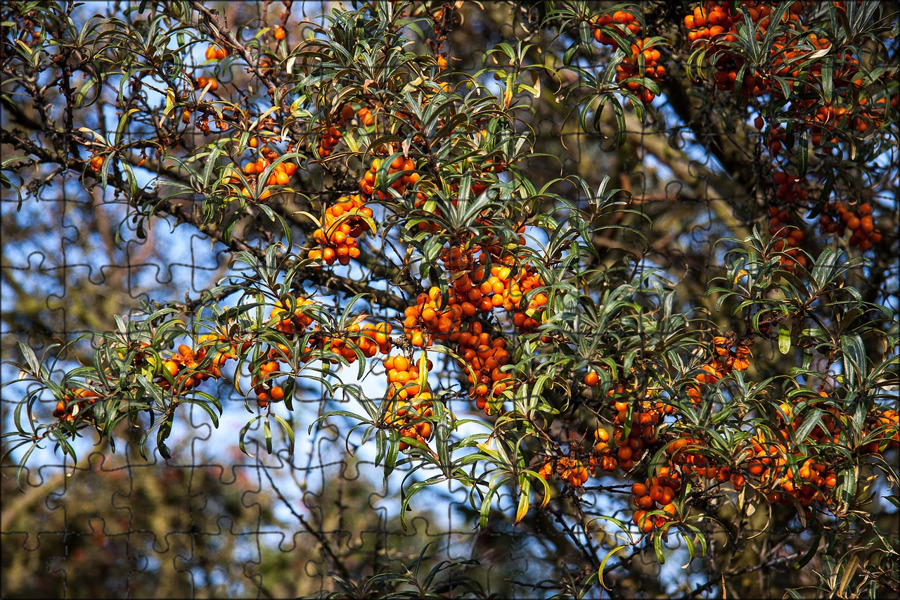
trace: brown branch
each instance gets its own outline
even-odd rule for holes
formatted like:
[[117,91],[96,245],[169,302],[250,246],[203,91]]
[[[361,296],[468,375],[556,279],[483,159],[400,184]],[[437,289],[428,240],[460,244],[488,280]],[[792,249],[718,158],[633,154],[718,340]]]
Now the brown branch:
[[[151,215],[170,215],[180,222],[192,225],[200,232],[221,243],[234,252],[245,251],[258,258],[264,258],[265,249],[252,246],[234,236],[227,238],[221,230],[211,224],[205,223],[198,209],[190,209],[190,204],[173,198],[160,199],[157,192],[149,193],[139,189],[136,195],[129,198],[131,204],[137,208],[152,206]],[[407,300],[386,290],[381,290],[364,283],[313,266],[301,268],[297,275],[303,280],[320,285],[330,290],[352,294],[364,294],[372,297],[378,304],[401,312],[408,304]],[[35,156],[43,162],[65,164],[65,158],[62,154],[42,147],[27,138],[19,137],[6,130],[0,130],[0,142],[10,144]],[[112,173],[108,173],[107,184],[128,193],[129,187],[128,183]],[[96,181],[101,181],[100,175],[86,169],[85,176]],[[287,261],[286,269],[293,265],[295,261]]]

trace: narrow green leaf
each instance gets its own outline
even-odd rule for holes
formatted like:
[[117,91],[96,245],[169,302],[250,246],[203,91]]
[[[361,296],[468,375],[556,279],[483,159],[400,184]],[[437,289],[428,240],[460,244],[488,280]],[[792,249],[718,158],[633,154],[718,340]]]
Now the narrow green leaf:
[[620,545],[615,547],[609,551],[601,562],[598,569],[598,579],[601,586],[605,589],[609,590],[610,588],[605,585],[603,578],[603,573],[605,569],[606,564],[612,556],[614,554],[622,550],[627,548],[628,546],[624,545]]
[[779,330],[778,341],[778,347],[781,354],[786,354],[790,351],[791,347],[791,329],[785,326],[781,326]]

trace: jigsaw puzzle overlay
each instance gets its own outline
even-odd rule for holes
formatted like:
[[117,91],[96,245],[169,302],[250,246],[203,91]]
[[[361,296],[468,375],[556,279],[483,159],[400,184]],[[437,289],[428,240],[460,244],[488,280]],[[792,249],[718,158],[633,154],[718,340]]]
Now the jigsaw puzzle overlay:
[[888,2],[447,2],[144,2],[35,4],[11,1],[1,7],[2,192],[2,596],[12,598],[381,598],[531,598],[898,597],[898,315],[897,6]]

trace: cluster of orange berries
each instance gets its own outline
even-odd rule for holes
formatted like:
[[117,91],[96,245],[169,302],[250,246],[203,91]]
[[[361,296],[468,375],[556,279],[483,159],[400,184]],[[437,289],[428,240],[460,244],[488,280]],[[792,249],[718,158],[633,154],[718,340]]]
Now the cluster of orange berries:
[[[522,297],[543,284],[543,280],[531,266],[522,266],[514,277],[512,268],[495,257],[489,270],[485,269],[487,260],[486,249],[480,249],[480,255],[476,259],[474,247],[467,250],[455,247],[447,250],[442,254],[442,259],[454,282],[451,292],[451,304],[459,305],[465,318],[474,318],[478,311],[486,313],[501,307],[512,314],[513,323],[520,332],[533,331],[539,324],[539,315],[547,301],[547,296],[542,293],[533,294],[526,308],[521,307]],[[508,362],[508,354],[501,339],[486,340],[480,322],[476,321],[470,325],[469,332],[462,332],[459,336],[451,335],[449,340],[458,342],[469,367],[469,380],[474,387],[469,391],[479,408],[489,411],[497,409],[497,403],[489,400],[491,396],[498,395],[505,391],[511,383],[509,377],[498,369]]]
[[[229,349],[219,351],[212,363],[207,369],[199,369],[199,364],[203,362],[210,346],[198,346],[196,350],[185,344],[181,344],[173,355],[163,363],[163,367],[174,380],[175,390],[188,390],[198,385],[210,377],[221,378],[221,367],[228,358],[234,357],[234,353]],[[166,377],[160,376],[157,380],[157,384],[164,389],[168,389],[170,385]],[[209,336],[201,336],[200,342],[205,343],[219,340],[218,336],[213,335]]]
[[266,356],[267,360],[263,361],[251,378],[251,384],[257,399],[257,403],[260,408],[264,408],[268,405],[270,401],[278,401],[283,400],[285,393],[283,388],[279,385],[273,385],[271,381],[280,371],[280,364],[278,360],[287,349],[283,346],[278,349],[270,349]]
[[557,474],[565,481],[574,487],[580,487],[587,482],[589,475],[588,470],[581,461],[569,456],[564,456],[557,461],[556,470]]
[[[666,466],[660,468],[659,474],[668,473],[670,479],[679,477],[683,478],[692,476],[702,480],[715,481],[719,483],[723,483],[730,480],[735,490],[740,490],[746,484],[746,479],[741,473],[732,473],[730,469],[714,464],[704,453],[707,445],[703,440],[687,436],[682,436],[674,439],[665,446],[665,451],[668,457]],[[668,471],[662,471],[667,467]]]
[[208,60],[222,60],[227,57],[228,54],[226,50],[215,45],[211,44],[208,47],[205,53],[205,58]]
[[807,260],[800,250],[800,246],[805,236],[801,229],[786,224],[790,217],[790,213],[785,209],[770,205],[769,212],[769,232],[775,239],[772,247],[777,251],[786,253],[780,259],[781,267],[792,272],[798,265],[806,266]]
[[[509,357],[503,338],[492,338],[479,320],[472,320],[478,309],[472,301],[476,301],[483,310],[489,310],[495,306],[466,276],[457,280],[448,295],[447,307],[444,308],[440,288],[432,287],[427,294],[423,293],[417,297],[416,304],[406,308],[404,312],[404,334],[413,346],[425,348],[431,346],[434,340],[448,340],[458,344],[471,386],[470,395],[480,409],[489,412],[499,407],[489,401],[489,396],[502,394],[511,383],[510,377],[499,369],[508,363]],[[460,285],[461,280],[468,283]]]
[[[510,378],[498,370],[509,360],[503,340],[490,338],[476,318],[478,311],[487,313],[501,305],[511,312],[515,326],[525,332],[538,327],[539,314],[547,300],[545,294],[533,294],[526,308],[520,306],[521,298],[544,283],[534,268],[522,267],[518,278],[512,277],[512,268],[495,259],[488,275],[484,266],[487,260],[483,249],[475,248],[464,251],[457,247],[445,252],[443,258],[448,267],[453,284],[445,304],[438,287],[418,296],[416,302],[404,311],[404,334],[413,347],[428,348],[436,340],[447,340],[458,343],[469,370],[470,392],[477,406],[489,412],[497,407],[490,400],[490,395],[503,393],[510,382]],[[339,259],[342,265],[359,254],[355,239],[365,230],[365,220],[345,215],[357,209],[361,215],[371,218],[372,211],[364,206],[366,198],[376,195],[376,179],[385,159],[376,158],[359,182],[361,195],[341,198],[336,205],[328,209],[324,223],[313,235],[321,248],[311,250],[308,256],[313,259],[323,259],[328,265]],[[420,180],[412,157],[397,156],[390,160],[387,171],[391,187],[401,195]],[[339,141],[339,130],[333,128],[321,139],[320,154],[327,155]],[[375,119],[368,108],[363,108],[357,114],[362,125],[371,124]],[[340,121],[347,122],[353,118],[353,105],[345,104],[341,109]],[[480,264],[469,258],[480,249],[482,253]],[[499,163],[489,167],[495,172],[505,169],[505,165]],[[386,199],[385,192],[378,192],[379,199]],[[424,194],[417,192],[419,199],[424,202]]]
[[875,226],[872,214],[872,206],[868,203],[862,203],[854,212],[841,202],[830,202],[825,208],[819,219],[819,224],[822,231],[826,233],[835,233],[839,236],[843,236],[847,228],[852,232],[849,242],[851,246],[857,246],[864,252],[881,242],[882,234]]
[[[827,204],[819,218],[819,228],[824,233],[834,233],[842,237],[847,229],[851,230],[850,245],[858,247],[863,251],[867,251],[874,245],[880,243],[883,234],[876,228],[872,215],[872,206],[868,203],[861,204],[855,212],[842,203],[833,201]],[[769,233],[778,238],[773,246],[778,251],[783,251],[788,255],[781,258],[782,266],[790,271],[798,265],[806,266],[807,261],[800,251],[799,247],[805,236],[801,229],[787,225],[791,215],[787,209],[776,206],[769,206]],[[773,179],[777,186],[775,196],[782,204],[804,203],[808,195],[799,178],[789,176],[781,170],[774,174]]]
[[[237,357],[237,344],[233,344],[220,335],[210,334],[199,336],[197,346],[193,348],[186,344],[180,344],[175,352],[159,366],[163,372],[157,375],[154,381],[161,389],[171,389],[176,393],[181,393],[196,387],[210,377],[218,379],[222,376],[221,369],[227,360]],[[70,422],[85,407],[86,401],[92,403],[99,397],[96,392],[82,388],[77,388],[71,393],[67,394],[58,402],[53,414],[58,418],[63,417]],[[146,364],[146,354],[142,351],[135,354],[133,365],[138,366]],[[211,349],[215,349],[215,353],[211,360],[206,359]],[[140,342],[140,348],[149,348],[148,342]],[[119,356],[124,358],[124,352],[119,350]],[[71,403],[75,399],[79,399],[76,404]]]
[[[462,301],[465,314],[468,318],[475,315],[477,310],[487,313],[497,307],[506,306],[510,285],[513,280],[511,267],[495,259],[490,269],[486,270],[487,257],[483,248],[473,248],[452,247],[442,251],[441,258],[453,282],[453,289]],[[466,300],[473,307],[466,306]],[[516,300],[522,299],[519,295]]]
[[[351,364],[357,360],[357,349],[367,358],[373,358],[378,352],[386,354],[391,350],[392,344],[390,337],[392,326],[384,322],[375,324],[367,322],[362,323],[356,322],[348,326],[347,331],[335,336],[327,335],[322,332],[310,337],[309,344],[300,359],[304,361],[312,360],[315,356],[315,351],[328,350],[339,355]],[[277,302],[271,312],[270,317],[274,322],[274,329],[292,338],[303,334],[312,323],[312,317],[302,308],[313,303],[309,300],[301,297],[296,299]],[[281,400],[284,396],[283,391],[276,391],[265,383],[280,368],[278,360],[290,355],[291,349],[279,343],[277,349],[271,349],[268,354],[268,361],[261,364],[252,382],[259,404],[264,407],[271,400]],[[340,361],[336,358],[332,358],[327,361],[334,364]]]
[[[818,501],[827,504],[830,499],[823,491],[827,488],[835,488],[837,481],[836,473],[828,467],[826,463],[812,458],[804,459],[798,452],[793,455],[802,462],[795,477],[794,470],[788,467],[787,432],[779,431],[785,441],[781,443],[768,442],[760,436],[755,436],[743,452],[742,465],[747,474],[755,480],[759,490],[765,492],[769,502],[775,504],[791,504],[795,501],[805,508]],[[811,435],[811,440],[821,436]],[[798,422],[793,428],[799,426]]]
[[610,444],[610,435],[604,428],[597,428],[594,432],[594,436],[595,442],[591,449],[589,457],[589,463],[592,473],[595,474],[599,471],[610,472],[615,471],[619,466],[617,458],[613,454]]
[[604,32],[604,28],[615,27],[624,36],[636,35],[641,31],[641,27],[635,15],[627,11],[620,10],[611,14],[607,13],[592,17],[593,29],[593,37],[599,43],[612,46],[614,50],[618,48],[618,42],[611,36]]
[[[393,329],[389,323],[384,322],[374,324],[368,323],[363,324],[362,331],[362,337],[371,341],[377,348],[378,352],[385,354],[391,351],[392,345],[390,335]],[[361,349],[366,352],[365,348],[360,344]]]
[[[765,494],[769,502],[790,505],[797,503],[805,508],[806,516],[810,515],[809,507],[815,503],[829,507],[836,499],[831,491],[837,484],[837,474],[831,466],[832,460],[788,451],[794,437],[788,430],[796,432],[805,420],[801,416],[793,416],[791,406],[784,402],[780,408],[787,423],[783,428],[775,431],[781,441],[769,439],[761,434],[756,435],[748,441],[745,448],[738,450],[735,468],[715,464],[704,452],[706,445],[702,440],[686,436],[677,438],[668,443],[665,450],[668,457],[666,465],[660,468],[657,478],[634,486],[635,506],[644,511],[661,510],[673,515],[675,511],[668,504],[680,488],[682,479],[688,477],[719,483],[730,482],[736,491],[740,490],[752,479],[754,487]],[[887,439],[887,446],[900,447],[900,416],[895,410],[883,410],[869,415],[866,419],[863,434],[880,427],[884,429],[882,440]],[[837,409],[829,408],[804,442],[823,445],[840,443],[839,423],[842,419]],[[634,515],[635,522],[646,532],[652,530],[650,526],[642,524],[647,513]],[[871,453],[879,452],[881,442],[875,440],[864,451]],[[658,527],[666,521],[657,519],[652,525]],[[790,461],[800,466],[795,469],[789,467]],[[668,491],[653,486],[669,487]]]
[[[484,269],[477,269],[473,271],[460,271],[458,276],[453,283],[454,297],[459,303],[466,317],[474,317],[478,311],[486,313],[492,311],[494,307],[502,306],[508,296],[506,283],[509,278],[510,270],[506,267],[494,266],[490,277],[485,279]],[[480,279],[481,283],[477,284]]]
[[502,264],[494,264],[489,271],[490,275],[486,277],[487,273],[483,266],[467,259],[461,259],[465,253],[459,248],[453,248],[444,252],[443,259],[449,270],[455,276],[453,288],[457,295],[461,297],[465,316],[470,317],[475,315],[477,310],[487,313],[498,307],[513,307],[510,303],[519,301],[522,297],[522,293],[512,293],[511,288],[516,281],[512,278],[512,271],[510,267]]
[[542,278],[533,267],[527,266],[522,269],[519,278],[510,282],[509,289],[507,294],[508,304],[504,304],[505,309],[513,311],[513,322],[520,332],[529,332],[534,330],[541,324],[537,319],[548,300],[546,294],[538,293],[533,295],[524,311],[520,309],[520,299],[531,291],[544,285]]
[[[499,409],[499,403],[493,399],[506,391],[513,382],[509,375],[501,371],[510,358],[503,338],[491,336],[477,317],[479,312],[487,313],[500,306],[514,312],[514,322],[520,329],[537,326],[536,314],[547,301],[545,294],[535,294],[526,310],[532,317],[518,311],[522,296],[541,283],[540,277],[523,269],[523,277],[518,280],[512,277],[512,268],[497,261],[487,270],[482,262],[474,257],[474,249],[464,250],[454,246],[443,253],[442,258],[454,282],[447,295],[446,304],[439,287],[433,287],[426,293],[419,294],[414,304],[404,310],[404,335],[414,347],[428,348],[437,340],[455,342],[458,346],[471,386],[469,394],[479,408],[489,413]],[[483,250],[481,258],[485,259]]]
[[773,176],[774,183],[778,186],[776,190],[776,198],[781,201],[786,203],[803,202],[807,199],[807,192],[803,185],[803,179],[796,177],[791,177],[782,171],[776,171]]
[[[840,433],[839,426],[841,422],[846,421],[847,415],[834,407],[829,407],[824,409],[820,424],[816,425],[808,435],[809,440],[818,444],[840,444]],[[866,416],[860,437],[866,437],[869,432],[883,426],[887,426],[886,436],[890,441],[890,445],[895,445],[899,439],[898,430],[897,411],[874,406]],[[783,403],[780,408],[789,429],[796,430],[801,426],[803,420],[801,415],[795,415],[790,405]],[[872,440],[863,450],[869,453],[876,453],[880,451],[880,444],[879,440]],[[781,436],[786,444],[789,438],[786,432],[782,432]],[[826,392],[819,392],[819,397],[828,398]]]
[[[612,470],[619,466],[625,470],[631,469],[636,461],[640,460],[646,449],[657,442],[656,426],[663,418],[674,411],[672,406],[660,401],[653,402],[648,400],[634,401],[629,399],[629,392],[622,383],[609,391],[610,404],[616,413],[613,421],[615,426],[611,446],[609,434],[604,429],[597,429],[594,434],[596,443],[593,448],[599,462],[591,466],[600,466],[602,470]],[[583,380],[588,387],[596,387],[599,383],[599,376],[596,371],[590,369]],[[627,421],[629,408],[632,408],[632,426],[628,435],[625,435],[625,425]],[[615,457],[611,454],[615,446]],[[604,460],[608,456],[614,460]]]
[[[404,356],[398,356],[387,356],[383,361],[388,380],[387,403],[384,426],[398,428],[401,436],[416,440],[424,444],[432,437],[432,424],[425,419],[433,416],[432,394],[420,384],[420,367]],[[401,441],[399,447],[402,452],[411,446],[406,442]],[[426,368],[430,371],[434,365],[428,359]]]
[[554,469],[554,461],[550,460],[546,461],[541,467],[537,473],[546,480],[556,474],[574,488],[581,488],[587,481],[589,477],[589,471],[584,462],[576,458],[572,455],[560,457],[557,461]]
[[367,225],[364,218],[371,218],[373,214],[371,208],[365,206],[365,198],[359,195],[341,196],[335,204],[326,209],[325,218],[321,228],[315,230],[313,237],[321,247],[309,250],[308,257],[314,260],[322,260],[329,265],[333,264],[336,260],[342,265],[348,265],[351,258],[357,258],[361,255],[356,240],[365,232]]
[[493,338],[484,330],[478,320],[470,325],[470,332],[461,332],[459,341],[462,357],[467,367],[467,376],[471,387],[469,393],[478,408],[489,414],[499,411],[503,403],[495,399],[513,385],[513,379],[509,374],[500,370],[510,361],[504,338]]
[[[681,477],[676,470],[667,466],[662,466],[656,476],[649,478],[643,482],[637,482],[632,485],[633,504],[637,509],[634,513],[632,519],[642,532],[649,533],[655,528],[659,528],[676,516],[676,507],[673,501],[681,487]],[[659,511],[659,514],[651,515],[653,511]]]
[[[417,396],[423,391],[419,383],[421,374],[419,364],[402,355],[394,356],[388,355],[382,361],[388,381],[387,399],[397,399],[404,401]],[[433,364],[430,359],[425,361],[427,370],[433,369]]]
[[[302,335],[312,322],[312,317],[305,313],[303,307],[313,305],[312,301],[302,297],[298,297],[291,300],[280,301],[276,302],[270,313],[270,318],[275,320],[274,328],[288,336],[298,335]],[[294,307],[292,312],[290,306]]]
[[[644,87],[639,81],[626,81],[631,78],[642,77],[655,81],[663,77],[666,71],[664,66],[658,64],[661,54],[659,50],[650,46],[649,38],[642,38],[631,45],[631,55],[626,57],[616,68],[616,82],[623,82],[626,89],[639,95],[643,103],[649,103],[655,98],[655,94],[648,88]],[[644,65],[643,72],[641,72],[640,63],[642,57]]]
[[[552,460],[544,463],[538,473],[547,480],[555,473],[574,487],[582,487],[590,475],[595,475],[599,472],[611,472],[620,467],[624,470],[630,469],[648,447],[658,442],[655,427],[664,414],[670,414],[673,408],[662,403],[645,401],[638,404],[630,435],[626,436],[624,432],[625,416],[628,406],[627,400],[618,399],[613,401],[618,405],[619,413],[615,421],[616,425],[612,438],[604,428],[597,428],[593,435],[595,441],[586,458],[586,462],[574,458],[574,452],[570,452],[570,456],[557,459],[555,470]],[[624,394],[625,388],[621,385],[616,388],[616,394]],[[594,378],[588,377],[589,382]]]
[[[188,390],[201,384],[204,380],[209,378],[210,373],[196,368],[203,358],[198,350],[198,355],[194,357],[194,350],[186,344],[180,344],[175,354],[163,363],[163,367],[175,381],[175,389],[182,390]],[[161,388],[166,389],[170,387],[169,381],[161,375],[156,382]]]
[[94,172],[98,172],[101,170],[104,163],[104,157],[100,155],[94,155],[91,159],[89,163],[90,167]]
[[[390,351],[392,344],[389,336],[392,328],[388,323],[381,323],[375,324],[369,323],[353,323],[348,326],[346,330],[337,335],[328,335],[317,327],[301,359],[307,361],[311,360],[321,351],[326,349],[340,356],[351,364],[357,360],[357,348],[365,358],[373,358],[378,352],[385,353]],[[337,358],[323,359],[332,364],[338,364],[341,360]],[[282,352],[287,353],[289,349],[281,348]]]
[[[620,83],[624,82],[625,88],[641,97],[642,102],[647,103],[651,102],[656,95],[637,81],[626,81],[632,78],[644,77],[653,80],[661,79],[666,73],[664,66],[657,64],[661,56],[659,50],[650,46],[650,38],[640,38],[630,45],[630,56],[626,51],[626,56],[617,67],[616,81]],[[631,12],[619,10],[610,15],[606,13],[594,19],[594,39],[600,43],[612,46],[614,50],[619,48],[619,43],[611,36],[603,31],[604,27],[614,26],[625,36],[629,37],[637,35],[641,29],[636,17]],[[643,71],[639,65],[643,58]]]
[[218,82],[213,78],[208,77],[204,76],[199,76],[201,77],[196,78],[194,84],[196,89],[202,89],[209,85],[209,91],[215,92],[218,88]]
[[[827,466],[830,461],[807,457],[798,452],[791,453],[788,449],[791,443],[792,436],[787,430],[797,431],[804,419],[792,417],[792,407],[784,402],[780,408],[788,420],[787,427],[774,431],[781,441],[768,440],[761,434],[755,435],[738,454],[739,471],[729,475],[735,490],[740,490],[750,477],[755,482],[754,487],[766,494],[768,501],[774,504],[792,504],[796,502],[803,506],[808,518],[810,505],[817,501],[827,505],[833,500],[827,490],[836,486],[837,474]],[[821,425],[817,425],[805,441],[816,443],[838,442],[836,423],[831,412],[824,415]],[[724,481],[730,471],[724,467],[718,467],[718,472],[723,474],[716,477],[718,481]],[[795,471],[788,466],[790,456],[800,467]]]
[[[736,23],[743,23],[743,17],[731,0],[718,1],[708,0],[696,8],[684,18],[684,25],[689,30],[688,37],[692,44],[710,46],[709,59],[715,69],[714,78],[717,88],[721,90],[732,89],[736,80],[738,72],[743,65],[743,60],[736,56],[726,44],[736,40]],[[761,39],[770,24],[772,8],[772,4],[753,0],[741,0],[740,6],[746,8],[751,20],[755,23],[757,40]],[[761,95],[771,88],[761,73],[749,72],[744,75],[741,93],[745,95]],[[778,65],[792,60],[800,54],[800,50],[784,52],[785,44],[798,42],[782,38],[773,44],[772,55],[774,64]],[[782,17],[783,22],[799,25],[802,3],[798,1],[794,3]]]
[[[765,142],[766,148],[771,157],[776,158],[781,154],[784,148],[786,135],[785,129],[781,126],[775,126],[768,131],[765,138]],[[757,129],[763,130],[764,126],[762,117],[756,117]]]
[[[900,447],[900,414],[897,410],[887,409],[888,410],[879,411],[871,415],[870,424],[873,429],[879,427],[885,427],[885,437],[889,437],[890,442],[886,445],[895,448]],[[874,451],[879,451],[877,447]]]
[[320,139],[317,148],[318,155],[323,158],[330,156],[335,147],[339,144],[342,137],[341,133],[335,126],[328,126],[325,130]]
[[[228,339],[224,336],[219,334],[206,334],[199,336],[197,348],[193,351],[194,357],[197,362],[204,362],[211,348],[215,350],[215,354],[207,371],[208,375],[217,378],[221,378],[221,369],[227,360],[237,358],[238,344],[230,343]],[[246,348],[246,344],[241,344],[241,348]]]
[[[827,131],[832,131],[845,130],[851,127],[860,131],[864,131],[868,129],[868,123],[864,120],[860,118],[855,118],[851,124],[847,107],[835,107],[831,105],[822,105],[816,111],[813,117],[807,119],[807,126],[812,133],[811,138],[812,143],[817,146],[822,143],[823,135],[827,135]],[[829,141],[832,143],[837,143],[838,139],[832,135]]]
[[743,338],[735,342],[731,336],[715,336],[713,341],[714,345],[714,356],[700,368],[704,371],[695,377],[698,385],[692,384],[686,388],[686,393],[693,402],[698,403],[702,400],[700,385],[711,385],[731,374],[733,370],[743,371],[749,368],[751,355],[750,346],[753,342],[747,338]]
[[[455,247],[446,250],[442,253],[441,258],[454,281],[453,288],[457,296],[463,299],[462,307],[467,318],[473,316],[477,310],[489,312],[496,308],[502,307],[513,315],[513,323],[520,332],[528,332],[534,330],[539,324],[537,317],[547,301],[547,294],[539,293],[532,296],[527,307],[521,309],[521,302],[524,296],[543,285],[543,280],[534,268],[529,265],[521,266],[514,277],[512,266],[501,261],[495,252],[477,248],[463,249]],[[492,254],[490,274],[486,279],[487,253]],[[524,243],[524,238],[520,235],[520,243]],[[476,252],[480,253],[476,259]]]
[[[689,30],[688,39],[693,43],[698,40],[717,39],[722,36],[722,41],[731,42],[737,40],[733,34],[735,23],[734,18],[727,5],[717,2],[706,2],[704,6],[698,6],[694,8],[692,13],[684,17],[684,25]],[[766,16],[769,11],[769,7],[749,8],[751,17],[756,23],[761,18],[760,9],[764,10]]]
[[[243,172],[250,177],[251,181],[263,174],[266,169],[278,159],[278,153],[265,145],[260,151],[261,156],[256,161],[247,161],[242,168]],[[266,180],[265,184],[267,188],[288,184],[290,178],[296,171],[298,165],[289,161],[283,161],[277,164]],[[264,200],[271,196],[271,189],[264,189],[258,198]],[[246,197],[250,197],[251,193],[248,187],[241,185],[241,194]],[[258,139],[254,136],[250,141],[250,147],[258,146]],[[232,178],[232,183],[240,183],[239,178]]]
[[[373,358],[377,352],[388,353],[392,346],[389,335],[392,329],[388,323],[365,323],[361,326],[358,322],[348,326],[346,334],[338,336],[323,336],[322,341],[322,348],[328,348],[333,352],[340,355],[350,363],[355,362],[357,356],[354,346],[367,358]],[[334,358],[331,362],[337,362]]]
[[[389,177],[399,173],[394,179],[390,186],[402,196],[408,187],[416,184],[421,176],[415,171],[415,161],[410,157],[396,156],[390,164],[387,173]],[[361,192],[368,196],[372,195],[375,191],[377,173],[383,162],[379,157],[372,161],[370,168],[358,182]],[[388,196],[385,192],[377,191],[378,200],[386,200]]]
[[434,339],[449,339],[452,333],[458,339],[464,311],[455,294],[451,291],[448,300],[449,307],[443,308],[443,301],[440,288],[434,286],[426,293],[422,293],[417,296],[415,304],[407,307],[404,311],[404,334],[413,346],[423,348],[431,346]]
[[360,124],[366,127],[372,126],[375,122],[375,116],[368,107],[363,107],[357,112],[357,116]]
[[[630,470],[636,461],[640,460],[648,447],[657,442],[656,426],[667,414],[671,414],[673,410],[672,406],[659,401],[653,402],[646,400],[634,402],[632,427],[627,437],[624,428],[627,421],[627,412],[631,403],[626,396],[619,396],[612,399],[611,403],[616,411],[614,419],[615,428],[612,440],[617,447],[618,465],[624,470]],[[620,393],[621,386],[616,391]]]
[[86,405],[96,402],[98,397],[97,393],[91,390],[83,388],[76,388],[64,394],[62,399],[58,400],[53,415],[56,418],[63,418],[67,421],[73,421],[80,412],[83,411]]
[[345,125],[351,122],[356,115],[360,124],[366,127],[373,125],[375,121],[375,117],[370,108],[365,106],[356,111],[351,103],[346,103],[341,107],[340,116],[341,123]]

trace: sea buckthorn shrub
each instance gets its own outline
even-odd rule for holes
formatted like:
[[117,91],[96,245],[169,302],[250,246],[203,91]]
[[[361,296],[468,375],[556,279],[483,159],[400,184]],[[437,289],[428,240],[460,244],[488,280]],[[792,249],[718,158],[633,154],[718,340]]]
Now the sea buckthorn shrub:
[[[143,431],[140,444],[169,458],[167,442],[184,407],[195,407],[215,425],[226,410],[222,389],[238,396],[252,417],[234,437],[242,449],[259,442],[268,452],[293,451],[298,432],[333,426],[351,446],[371,448],[378,468],[408,471],[398,502],[404,523],[423,489],[453,484],[465,490],[468,516],[483,532],[501,529],[539,536],[547,550],[524,588],[580,597],[600,585],[626,596],[642,552],[661,563],[676,554],[704,572],[698,595],[827,594],[897,593],[898,531],[885,529],[882,517],[897,507],[897,270],[897,122],[896,11],[888,2],[712,1],[697,3],[535,3],[367,2],[333,6],[313,20],[291,13],[228,22],[206,3],[146,3],[109,22],[109,33],[73,32],[62,7],[13,3],[4,15],[5,106],[19,93],[48,118],[36,75],[62,81],[56,101],[69,126],[65,144],[49,144],[53,128],[28,137],[15,124],[43,125],[12,105],[1,142],[19,154],[3,163],[3,184],[27,203],[49,184],[36,165],[52,164],[88,191],[99,185],[124,198],[134,235],[175,222],[205,235],[232,258],[224,275],[203,293],[145,303],[112,331],[93,335],[93,362],[59,371],[22,342],[16,364],[28,387],[4,439],[10,453],[52,443],[71,461],[77,436],[114,437],[121,422]],[[93,102],[117,114],[113,134],[100,130]],[[147,33],[147,14],[167,25]],[[515,18],[515,28],[503,28],[501,14]],[[746,576],[761,570],[766,585]]]

